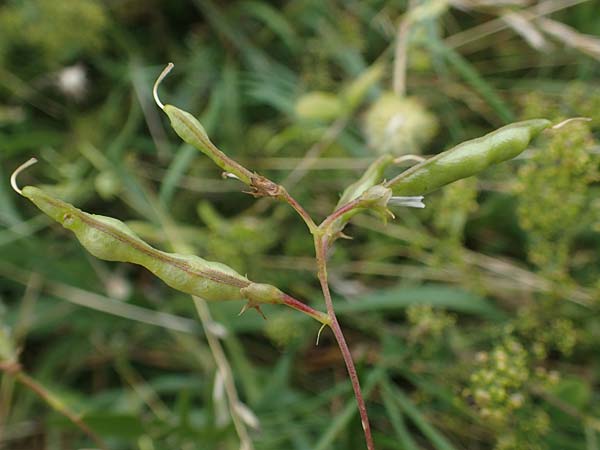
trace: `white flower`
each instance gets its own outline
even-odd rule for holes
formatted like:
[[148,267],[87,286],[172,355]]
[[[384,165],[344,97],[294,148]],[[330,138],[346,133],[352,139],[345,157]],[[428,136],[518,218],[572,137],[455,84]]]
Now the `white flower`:
[[60,91],[61,91],[66,95],[78,100],[82,99],[86,93],[88,85],[88,81],[85,67],[80,63],[63,68],[57,75],[56,83]]
[[390,206],[401,206],[419,208],[425,208],[425,204],[423,202],[423,196],[394,196],[389,199],[388,204]]

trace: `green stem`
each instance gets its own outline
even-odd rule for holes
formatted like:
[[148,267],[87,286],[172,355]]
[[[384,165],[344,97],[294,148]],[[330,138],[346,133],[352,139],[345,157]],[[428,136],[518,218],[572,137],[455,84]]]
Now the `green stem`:
[[53,409],[64,416],[93,440],[97,447],[103,450],[109,449],[99,436],[93,431],[89,427],[79,416],[74,413],[57,397],[23,371],[19,363],[7,361],[9,362],[0,362],[0,370],[11,376],[36,394]]
[[192,296],[196,310],[205,330],[205,335],[216,364],[219,375],[222,377],[230,414],[235,429],[240,441],[240,450],[253,450],[254,448],[250,435],[246,426],[238,411],[240,402],[231,367],[224,350],[219,340],[209,328],[207,325],[214,322],[205,300],[199,297]]

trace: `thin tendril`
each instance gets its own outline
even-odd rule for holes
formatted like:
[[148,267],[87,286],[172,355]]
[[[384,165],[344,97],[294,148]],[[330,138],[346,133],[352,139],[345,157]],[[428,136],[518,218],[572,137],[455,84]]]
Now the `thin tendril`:
[[18,194],[23,195],[21,189],[18,187],[16,178],[21,172],[39,161],[35,158],[32,158],[22,164],[17,168],[15,170],[12,174],[10,178],[10,182],[12,187]]
[[570,118],[563,121],[553,126],[552,125],[552,129],[558,129],[571,122],[576,121],[584,121],[588,122],[593,120],[592,119],[587,117],[573,117],[575,118]]
[[328,325],[327,323],[323,323],[318,332],[316,340],[316,346],[320,345],[319,344],[321,334],[323,330]]
[[158,94],[158,88],[163,79],[167,76],[172,69],[173,69],[174,65],[171,61],[167,65],[156,80],[153,87],[153,96],[156,103],[160,108],[164,110],[164,105],[160,100]]

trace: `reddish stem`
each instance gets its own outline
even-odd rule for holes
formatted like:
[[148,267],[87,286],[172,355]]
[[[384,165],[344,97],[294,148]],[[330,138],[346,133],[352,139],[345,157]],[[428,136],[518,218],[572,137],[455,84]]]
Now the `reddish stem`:
[[283,303],[290,307],[306,314],[325,325],[331,325],[331,320],[328,315],[320,311],[316,310],[302,302],[284,293],[283,298]]
[[313,235],[314,239],[318,272],[318,276],[324,296],[328,314],[326,315],[291,297],[286,294],[282,295],[284,304],[307,314],[324,324],[330,325],[343,357],[351,382],[357,403],[367,446],[367,450],[375,450],[374,446],[366,407],[353,359],[340,326],[336,317],[328,285],[326,265],[327,238],[323,235],[322,230],[326,230],[332,222],[347,212],[359,206],[360,199],[356,199],[340,207],[324,220],[319,228],[308,213],[281,185],[281,191],[277,197],[289,204],[302,218]]
[[327,242],[326,238],[318,235],[315,235],[315,244],[316,256],[318,267],[318,276],[324,296],[327,309],[331,322],[330,326],[333,332],[343,357],[351,382],[358,407],[362,425],[368,450],[375,450],[371,432],[369,420],[365,402],[362,393],[352,356],[338,321],[335,313],[327,279],[326,260]]
[[311,216],[283,187],[281,187],[282,191],[280,198],[291,206],[305,222],[311,233],[314,233],[317,227]]
[[326,230],[330,225],[332,223],[339,218],[350,211],[360,206],[362,199],[359,197],[343,205],[337,209],[322,222],[319,228]]

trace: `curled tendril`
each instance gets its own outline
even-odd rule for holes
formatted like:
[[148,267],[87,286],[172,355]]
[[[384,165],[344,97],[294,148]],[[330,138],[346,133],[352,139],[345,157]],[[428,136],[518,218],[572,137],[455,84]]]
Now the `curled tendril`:
[[163,80],[170,72],[173,69],[174,65],[172,62],[169,62],[158,77],[155,82],[153,88],[153,96],[156,103],[161,109],[164,109],[164,104],[160,100],[158,94],[158,88],[160,84]]
[[10,182],[12,187],[18,194],[23,195],[21,190],[18,186],[17,181],[17,176],[23,171],[39,161],[35,158],[32,158],[27,161],[15,169],[10,178]]
[[323,323],[318,332],[316,340],[316,346],[320,345],[319,344],[321,334],[324,328],[330,324],[324,323]]
[[574,121],[584,121],[588,122],[592,121],[592,119],[587,117],[573,117],[575,118],[570,118],[563,121],[553,126],[552,125],[552,129],[559,129],[566,125],[566,124],[570,123]]

